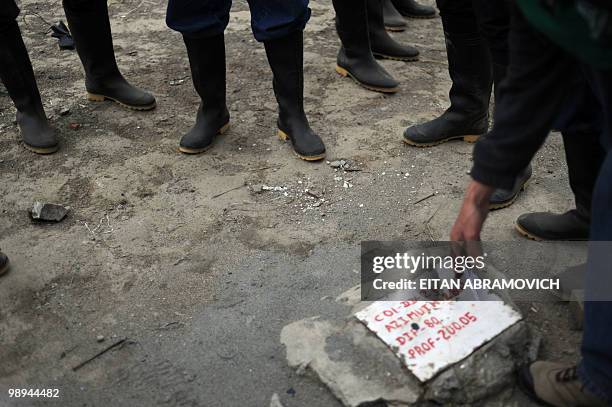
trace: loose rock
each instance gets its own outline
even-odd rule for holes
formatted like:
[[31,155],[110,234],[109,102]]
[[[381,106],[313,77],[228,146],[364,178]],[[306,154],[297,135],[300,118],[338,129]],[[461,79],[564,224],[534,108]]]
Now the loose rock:
[[70,207],[64,206],[59,204],[45,203],[38,201],[36,201],[33,205],[30,211],[31,218],[35,220],[41,221],[58,222],[62,220],[67,215],[70,210]]
[[283,407],[280,398],[277,393],[274,393],[271,398],[270,405],[270,407]]

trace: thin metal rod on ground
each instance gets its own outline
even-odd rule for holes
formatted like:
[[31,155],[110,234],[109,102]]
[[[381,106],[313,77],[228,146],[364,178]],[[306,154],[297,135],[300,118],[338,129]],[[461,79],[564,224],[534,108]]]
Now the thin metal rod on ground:
[[87,364],[104,354],[109,351],[121,345],[127,341],[127,338],[123,338],[119,340],[110,345],[95,355],[88,359],[82,362],[76,366],[71,369],[74,371],[76,371]]

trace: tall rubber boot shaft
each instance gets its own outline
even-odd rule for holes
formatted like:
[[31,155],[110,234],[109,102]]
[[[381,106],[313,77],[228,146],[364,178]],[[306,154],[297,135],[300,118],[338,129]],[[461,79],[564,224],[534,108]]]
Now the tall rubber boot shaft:
[[30,60],[18,26],[15,20],[0,29],[0,77],[17,109],[17,122],[20,128],[21,135],[27,148],[39,154],[48,154],[58,150],[58,142],[53,130],[49,125],[43,106]]
[[332,1],[336,14],[336,29],[346,54],[349,58],[362,59],[373,59],[371,52],[370,42],[368,28],[368,17],[366,5],[366,0],[334,0]]
[[406,30],[407,24],[404,18],[397,10],[390,0],[383,0],[383,6],[384,24],[386,29],[390,31],[396,32],[400,32]]
[[306,160],[318,160],[323,158],[325,154],[325,147],[321,139],[311,129],[304,111],[304,103],[303,90],[304,86],[303,75],[303,31],[296,31],[290,35],[277,39],[264,42],[267,57],[273,73],[273,86],[279,108],[278,126],[280,138],[289,138],[298,156]]
[[337,57],[337,72],[344,76],[349,76],[362,86],[370,90],[388,93],[397,92],[399,83],[377,62],[372,54],[368,26],[368,15],[366,5],[366,0],[333,0],[333,5],[336,12],[336,28],[342,44]]
[[84,68],[86,76],[86,85],[88,89],[95,88],[98,83],[106,79],[121,76],[115,57],[110,23],[108,15],[108,9],[106,0],[63,0],[63,4],[70,31],[75,41],[77,52]]
[[458,112],[474,119],[487,116],[493,81],[493,72],[490,53],[484,40],[479,37],[472,37],[462,34],[445,32],[445,36],[449,67],[449,74],[452,81],[452,85],[449,95],[451,103],[450,112]]
[[23,41],[22,36],[16,21],[15,21],[3,30],[0,30],[0,59],[3,61],[0,64],[0,76],[17,110],[21,112],[29,112],[44,115],[44,111],[41,98],[27,50]]
[[[474,142],[488,131],[488,114],[493,78],[493,71],[489,49],[478,32],[469,31],[469,27],[465,32],[453,32],[445,31],[449,73],[452,81],[452,85],[449,94],[451,105],[442,115],[428,122],[409,127],[404,133],[404,143],[420,147],[430,147],[454,139],[462,139],[469,142]],[[461,27],[456,21],[452,21],[454,28]],[[452,25],[446,22],[446,26]]]
[[192,75],[193,85],[201,100],[196,119],[196,123],[193,127],[181,140],[179,149],[183,152],[192,154],[204,152],[211,147],[215,137],[227,129],[230,118],[226,103],[226,71],[224,35],[220,34],[216,36],[204,38],[194,38],[184,37]]
[[155,98],[149,93],[130,85],[120,73],[115,57],[111,29],[106,0],[63,0],[64,7],[69,27],[74,38],[78,54],[84,67],[86,77],[85,82],[89,100],[94,101],[113,100],[128,108],[136,110],[148,110],[154,108],[156,104]]
[[387,59],[407,61],[414,61],[418,59],[419,52],[415,47],[401,45],[391,37],[385,28],[383,5],[383,0],[367,0],[368,27],[371,49],[374,56]]

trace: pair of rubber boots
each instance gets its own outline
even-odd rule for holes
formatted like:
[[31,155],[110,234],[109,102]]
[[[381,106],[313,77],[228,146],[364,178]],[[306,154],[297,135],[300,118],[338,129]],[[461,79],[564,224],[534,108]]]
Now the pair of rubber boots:
[[383,9],[385,28],[389,31],[396,32],[400,32],[405,30],[407,26],[405,19],[405,17],[411,18],[424,19],[432,18],[436,16],[436,12],[433,7],[422,5],[413,0],[383,0]]
[[392,77],[376,60],[376,58],[404,61],[414,61],[418,59],[419,52],[416,48],[400,44],[391,37],[386,30],[383,13],[383,0],[332,0],[336,13],[336,26],[342,45],[338,54],[336,70],[340,75],[351,78],[360,85],[367,89],[385,93],[396,93],[399,88],[399,82]]
[[[304,111],[303,100],[303,34],[301,30],[281,38],[264,42],[267,57],[273,73],[273,87],[279,108],[278,124],[278,135],[283,140],[290,140],[296,154],[302,159],[309,161],[322,160],[325,156],[325,146],[320,137],[311,129]],[[198,38],[184,37],[190,64],[194,86],[201,99],[194,127],[180,140],[179,151],[188,154],[199,154],[211,148],[215,139],[229,128],[230,117],[226,102],[226,72],[224,34],[210,37]]]
[[[155,98],[150,94],[132,86],[123,78],[117,66],[113,49],[111,31],[106,2],[95,1],[78,7],[65,7],[68,23],[76,44],[78,53],[85,69],[87,97],[91,101],[113,100],[128,108],[136,110],[148,110],[155,107]],[[0,28],[0,76],[17,110],[17,120],[25,147],[38,154],[49,154],[58,150],[59,144],[55,131],[50,125],[45,113],[30,60],[17,23],[14,21]]]

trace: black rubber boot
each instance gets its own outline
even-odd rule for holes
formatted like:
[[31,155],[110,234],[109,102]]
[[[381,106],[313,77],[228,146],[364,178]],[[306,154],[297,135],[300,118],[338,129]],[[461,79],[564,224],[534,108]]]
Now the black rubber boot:
[[386,31],[397,32],[401,32],[406,30],[407,24],[404,18],[397,10],[392,4],[391,0],[383,0],[383,7],[384,23]]
[[9,267],[9,260],[7,256],[4,253],[0,252],[0,275],[2,275],[6,273],[8,271]]
[[398,91],[400,85],[375,59],[371,50],[368,29],[368,19],[366,5],[366,0],[333,0],[333,5],[336,12],[336,26],[342,45],[338,53],[336,71],[342,76],[351,78],[360,85],[369,90],[387,93],[394,93]]
[[278,135],[283,140],[290,140],[297,155],[302,159],[309,161],[316,161],[325,158],[325,147],[323,141],[310,127],[308,120],[304,111],[303,100],[303,32],[300,30],[281,38],[264,42],[267,57],[273,73],[273,88],[279,106],[278,129]]
[[77,51],[84,68],[86,77],[85,82],[88,100],[97,101],[112,100],[127,108],[135,110],[150,110],[156,106],[155,98],[149,93],[130,85],[121,74],[116,63],[113,47],[110,22],[108,16],[108,10],[106,0],[64,0],[63,3],[69,27],[75,41]]
[[406,17],[415,18],[432,18],[436,16],[436,12],[434,8],[429,6],[422,5],[418,3],[414,0],[392,0],[393,4],[400,14]]
[[542,240],[588,240],[590,228],[590,221],[582,216],[575,210],[571,210],[565,213],[559,214],[540,212],[524,214],[517,219],[515,227],[520,234],[530,239],[539,241]]
[[527,182],[528,182],[532,175],[532,168],[529,164],[528,167],[523,170],[515,180],[512,189],[505,189],[499,188],[494,191],[490,199],[490,210],[495,210],[504,208],[512,205],[517,198],[521,191],[525,190]]
[[450,77],[452,81],[452,86],[449,93],[451,105],[442,115],[428,122],[412,126],[405,130],[403,138],[405,143],[419,147],[431,147],[453,139],[462,139],[468,142],[474,142],[488,130],[488,111],[493,79],[490,54],[485,43],[482,38],[464,34],[445,33]]
[[14,21],[0,30],[0,77],[16,107],[17,111],[16,117],[24,144],[30,150],[39,154],[49,154],[58,150],[59,144],[54,131],[49,124],[43,107],[30,60],[17,23]]
[[414,61],[418,60],[419,52],[416,48],[409,46],[402,45],[393,39],[386,30],[383,13],[383,0],[367,0],[368,25],[369,35],[372,53],[375,57],[394,60],[407,61]]
[[192,129],[182,137],[178,150],[187,154],[199,154],[210,149],[216,136],[225,132],[229,127],[230,116],[226,104],[226,72],[224,34],[206,38],[190,38],[184,37],[191,69],[193,84],[201,99],[201,103],[196,116],[196,122]]

